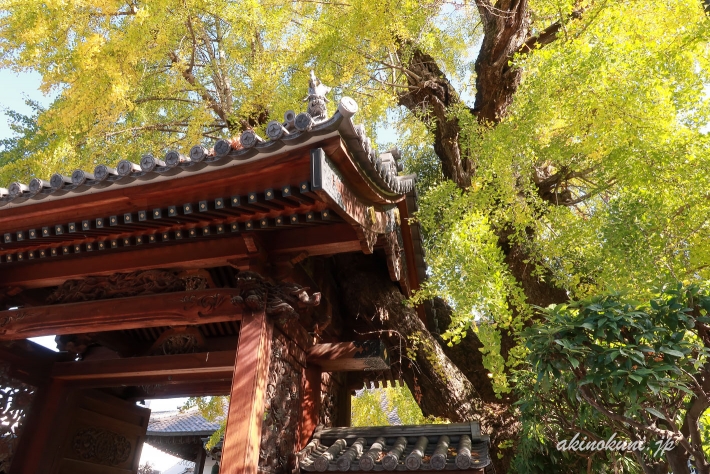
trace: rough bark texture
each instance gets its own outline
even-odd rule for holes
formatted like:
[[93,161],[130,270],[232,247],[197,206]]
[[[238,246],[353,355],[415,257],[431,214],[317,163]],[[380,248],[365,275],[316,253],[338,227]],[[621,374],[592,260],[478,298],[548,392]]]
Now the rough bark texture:
[[[413,372],[405,370],[405,378],[411,387],[426,394],[420,403],[424,413],[447,417],[453,420],[477,417],[492,436],[497,472],[507,472],[513,451],[499,452],[496,447],[501,440],[515,440],[519,426],[513,419],[512,396],[500,400],[495,395],[482,360],[481,343],[472,333],[451,349],[429,333],[413,312],[401,305],[402,295],[384,281],[374,284],[373,269],[367,270],[351,261],[339,275],[339,282],[356,315],[369,318],[384,329],[398,330],[405,337],[421,337],[424,342],[418,350]],[[560,28],[559,22],[533,36],[529,36],[530,14],[527,0],[500,0],[494,4],[487,0],[475,0],[483,22],[484,34],[480,52],[475,64],[477,93],[474,108],[466,108],[480,123],[494,125],[504,118],[520,83],[522,71],[512,66],[511,61],[516,53],[525,53],[554,41]],[[463,189],[468,188],[476,171],[476,158],[463,153],[461,143],[461,123],[451,112],[462,105],[456,90],[432,57],[410,44],[406,44],[406,73],[408,89],[399,95],[399,104],[405,106],[428,125],[434,134],[434,149],[441,162],[443,174]],[[565,291],[555,287],[552,283],[532,274],[534,267],[527,263],[531,258],[522,246],[510,242],[504,228],[499,233],[499,244],[509,269],[520,285],[529,303],[541,306],[563,302],[568,299]],[[532,180],[538,185],[540,197],[552,203],[564,206],[572,197],[559,195],[567,189],[558,184],[569,176],[537,170]],[[443,301],[434,301],[432,305],[441,328],[449,327],[451,311]],[[505,359],[516,342],[513,334],[503,331],[501,345],[502,355]],[[429,359],[421,348],[430,348]],[[434,354],[436,362],[430,362]]]
[[442,164],[442,169],[445,177],[452,180],[461,188],[466,188],[470,185],[473,168],[472,162],[468,157],[462,156],[459,140],[461,129],[458,118],[450,116],[452,107],[461,104],[460,99],[453,86],[439,67],[433,57],[416,48],[409,50],[409,60],[406,68],[411,72],[407,76],[409,90],[399,96],[399,103],[414,113],[432,129],[434,136],[434,149]]
[[527,39],[530,21],[530,14],[527,0],[500,0],[494,4],[487,0],[477,0],[476,4],[482,19],[484,30],[484,35],[480,52],[475,64],[477,93],[473,111],[480,121],[498,123],[506,114],[507,110],[520,83],[521,71],[517,68],[511,67],[510,61]]
[[[373,256],[357,255],[341,255],[336,258],[335,274],[342,301],[347,302],[348,317],[365,319],[373,329],[382,331],[382,336],[393,350],[402,347],[402,352],[391,354],[394,362],[401,356],[402,374],[417,400],[425,415],[433,415],[447,418],[453,422],[479,420],[484,431],[491,434],[492,454],[497,472],[506,473],[512,456],[507,451],[499,458],[498,445],[503,441],[513,439],[518,430],[518,423],[509,403],[484,402],[490,395],[490,382],[482,384],[473,383],[447,355],[437,339],[426,328],[414,309],[403,304],[404,297],[395,283],[391,281],[386,267]],[[488,373],[482,364],[476,367],[475,362],[466,366],[474,381],[478,381]],[[480,354],[471,354],[471,359],[475,361]]]

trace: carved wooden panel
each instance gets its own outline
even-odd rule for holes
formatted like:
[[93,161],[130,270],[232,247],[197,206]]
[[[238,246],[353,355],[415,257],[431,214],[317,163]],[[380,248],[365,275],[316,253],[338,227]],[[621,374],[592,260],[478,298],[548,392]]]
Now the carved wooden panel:
[[131,444],[125,436],[106,429],[88,428],[76,432],[71,442],[74,454],[78,456],[81,460],[111,466],[115,466],[124,463],[129,459],[132,449]]
[[68,414],[66,426],[58,426],[53,430],[55,441],[59,449],[50,473],[71,474],[78,472],[89,474],[110,473],[136,473],[150,414],[150,410],[120,399],[95,391],[75,392],[65,410]]
[[285,340],[277,336],[273,339],[267,386],[266,402],[260,449],[259,471],[273,474],[284,474],[292,471],[295,466],[295,457],[298,427],[298,418],[301,412],[301,368],[296,366],[292,357],[289,353],[289,346]]
[[138,271],[130,273],[119,273],[108,276],[92,276],[84,279],[67,281],[56,289],[46,300],[50,304],[100,300],[103,299],[120,298],[161,293],[203,289],[207,288],[207,279],[201,275],[179,275],[175,272],[157,269],[153,270]]

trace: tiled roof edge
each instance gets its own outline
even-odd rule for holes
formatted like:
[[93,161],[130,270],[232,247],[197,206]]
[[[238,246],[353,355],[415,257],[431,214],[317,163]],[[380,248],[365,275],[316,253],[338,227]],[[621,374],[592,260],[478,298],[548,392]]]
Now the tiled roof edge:
[[284,122],[272,121],[267,126],[268,141],[263,139],[252,130],[243,131],[238,143],[218,139],[211,151],[199,145],[193,146],[187,157],[172,149],[161,160],[150,154],[144,154],[138,164],[124,159],[115,168],[99,164],[92,172],[77,169],[69,177],[56,173],[48,180],[33,178],[28,184],[13,182],[6,188],[0,187],[0,207],[10,204],[28,204],[51,197],[59,197],[70,193],[93,192],[116,185],[128,185],[163,177],[169,177],[199,171],[207,168],[235,164],[255,158],[271,156],[282,149],[294,148],[314,138],[325,137],[337,131],[359,167],[384,195],[397,196],[408,193],[414,188],[416,175],[398,176],[401,169],[399,152],[395,149],[378,155],[365,133],[365,126],[353,124],[352,118],[358,107],[354,100],[343,96],[334,115],[329,119],[317,122],[307,113],[295,114],[289,111]]

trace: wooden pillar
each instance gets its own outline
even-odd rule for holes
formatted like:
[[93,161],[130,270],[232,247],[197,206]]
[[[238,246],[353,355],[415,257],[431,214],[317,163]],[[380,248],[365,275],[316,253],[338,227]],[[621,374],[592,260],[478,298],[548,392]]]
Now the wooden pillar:
[[257,474],[266,391],[273,326],[263,311],[244,316],[241,323],[238,348],[232,385],[230,403],[223,446],[220,474]]
[[303,376],[302,399],[302,411],[299,426],[298,449],[303,449],[309,441],[318,424],[321,401],[321,371],[319,367],[309,367],[304,370]]
[[195,461],[195,467],[194,474],[203,474],[206,458],[206,453],[205,448],[201,446],[198,451],[197,457]]
[[49,472],[52,463],[58,447],[51,440],[54,431],[65,427],[67,422],[68,405],[71,392],[63,381],[51,381],[42,391],[38,392],[38,397],[33,404],[32,411],[28,419],[20,439],[20,443],[14,457],[10,470],[10,474],[34,474],[40,472]]
[[349,388],[348,377],[348,373],[346,372],[339,377],[339,382],[343,383],[338,388],[338,409],[337,418],[335,421],[335,426],[342,427],[349,427],[351,423],[352,406],[351,401],[351,389]]

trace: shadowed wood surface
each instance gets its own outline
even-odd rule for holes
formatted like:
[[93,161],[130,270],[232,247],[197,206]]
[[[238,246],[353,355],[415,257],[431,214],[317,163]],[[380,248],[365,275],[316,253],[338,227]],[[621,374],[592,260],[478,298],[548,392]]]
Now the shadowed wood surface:
[[242,311],[242,304],[233,303],[233,298],[240,297],[241,289],[224,288],[124,298],[10,310],[0,312],[0,340],[18,339],[51,335],[86,333],[145,327],[200,324],[216,322],[240,320]]
[[257,474],[264,404],[266,399],[266,384],[271,348],[273,326],[264,312],[247,314],[241,323],[239,342],[239,353],[236,360],[226,427],[222,455],[222,474]]
[[318,344],[308,349],[307,363],[319,366],[324,371],[330,372],[345,371],[380,370],[389,369],[389,358],[383,341],[379,340]]

